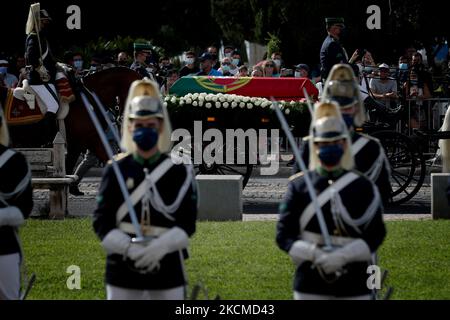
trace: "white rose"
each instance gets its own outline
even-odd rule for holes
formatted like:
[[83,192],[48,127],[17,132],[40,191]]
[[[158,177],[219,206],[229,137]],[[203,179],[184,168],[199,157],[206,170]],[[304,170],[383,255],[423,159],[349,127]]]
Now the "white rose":
[[225,97],[221,96],[220,98],[219,96],[219,101],[223,103],[224,102],[226,101]]
[[253,107],[254,106],[250,103],[247,103],[247,107],[248,109],[252,109]]
[[244,102],[240,102],[239,105],[240,108],[244,108],[246,104]]
[[167,107],[167,102],[164,102],[163,106],[164,104],[164,107]]
[[220,108],[221,107],[221,103],[219,102],[215,102],[215,106],[216,108]]
[[204,101],[205,100],[205,96],[200,95],[198,99],[200,101]]
[[211,108],[212,106],[212,104],[208,102],[209,103],[206,103],[205,107],[207,108]]
[[192,106],[196,107],[197,105],[198,107],[198,102],[196,101],[195,100],[192,104]]
[[238,104],[236,104],[238,103],[233,101],[231,104],[232,109],[233,108],[237,107]]
[[290,103],[291,106],[294,106],[296,102],[292,100]]
[[192,96],[193,99],[197,99],[199,96],[199,94],[198,93],[194,93]]
[[170,100],[170,96],[166,96],[164,100],[165,102],[166,100],[166,102]]
[[215,96],[213,96],[212,99],[213,102],[217,102],[218,100],[219,99]]
[[173,96],[170,101],[171,101],[171,103],[175,104],[177,100],[175,96]]
[[180,106],[185,104],[185,101],[182,99],[181,98],[179,104]]
[[187,98],[186,100],[186,104],[192,104],[192,99],[191,98]]
[[287,107],[284,111],[287,116],[290,112],[290,109],[288,108]]
[[250,99],[249,97],[243,97],[243,99],[242,100],[247,103]]
[[208,94],[205,98],[206,101],[211,101],[212,97],[209,95]]
[[223,108],[228,108],[229,107],[229,103],[228,102],[224,102],[223,104]]
[[254,101],[255,106],[260,106],[262,102],[260,99],[256,99],[255,103]]
[[204,101],[203,100],[199,100],[198,105],[198,106],[202,107],[204,103]]

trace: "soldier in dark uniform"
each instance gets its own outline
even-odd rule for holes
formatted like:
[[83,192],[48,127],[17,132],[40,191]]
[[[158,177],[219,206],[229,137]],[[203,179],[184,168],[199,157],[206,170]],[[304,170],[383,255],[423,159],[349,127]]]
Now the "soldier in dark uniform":
[[348,58],[347,54],[345,50],[342,46],[339,41],[345,28],[344,22],[344,18],[326,18],[325,21],[328,34],[323,43],[320,52],[321,71],[322,81],[326,80],[333,65],[340,63],[348,63]]
[[28,74],[28,82],[24,87],[29,85],[35,94],[42,100],[46,107],[47,111],[41,123],[43,124],[45,140],[47,144],[51,144],[58,130],[56,120],[56,116],[59,106],[59,100],[57,91],[55,86],[56,72],[56,61],[53,56],[48,41],[48,32],[51,19],[46,10],[41,10],[39,3],[31,5],[26,26],[26,33],[27,35],[25,48],[26,69]]
[[20,267],[22,259],[21,249],[18,236],[18,229],[29,215],[33,207],[31,180],[31,174],[26,160],[23,155],[8,148],[9,140],[6,122],[3,116],[3,112],[0,106],[0,300],[19,299],[20,285]]
[[[327,80],[321,100],[324,101],[332,101],[339,105],[342,115],[348,127],[350,136],[352,141],[352,152],[355,163],[355,169],[363,173],[376,184],[379,190],[383,204],[386,205],[391,201],[390,165],[383,148],[377,139],[354,131],[356,127],[361,127],[366,118],[364,107],[359,92],[358,86],[354,79],[352,68],[348,65],[339,64],[333,67]],[[303,158],[307,164],[309,157],[309,145],[305,145]],[[299,171],[298,165],[294,164],[294,173]]]
[[136,42],[138,43],[134,43],[134,61],[130,67],[133,70],[137,72],[144,78],[146,77],[152,80],[155,80],[154,73],[156,72],[156,68],[152,59],[152,47],[150,43],[140,43]]
[[310,153],[310,168],[308,172],[331,239],[333,251],[323,250],[324,240],[312,200],[309,195],[303,172],[291,177],[286,195],[280,206],[280,215],[278,223],[276,240],[279,247],[290,255],[297,268],[294,280],[294,298],[302,300],[339,299],[370,299],[371,290],[367,286],[368,275],[367,268],[371,261],[372,255],[382,243],[386,233],[382,215],[382,207],[378,190],[372,182],[359,172],[352,170],[353,161],[350,149],[350,139],[337,105],[330,103],[321,103],[315,110],[315,119],[311,127]]
[[107,253],[106,279],[107,299],[183,299],[185,286],[187,281],[184,268],[184,261],[190,236],[196,231],[197,197],[193,171],[190,165],[176,164],[166,153],[170,151],[170,123],[166,109],[162,104],[157,84],[153,81],[141,80],[132,84],[125,108],[122,142],[123,146],[128,153],[122,154],[117,161],[122,175],[130,193],[143,235],[156,237],[147,244],[138,244],[130,242],[136,233],[111,165],[106,167],[99,191],[97,208],[94,215],[94,228]]

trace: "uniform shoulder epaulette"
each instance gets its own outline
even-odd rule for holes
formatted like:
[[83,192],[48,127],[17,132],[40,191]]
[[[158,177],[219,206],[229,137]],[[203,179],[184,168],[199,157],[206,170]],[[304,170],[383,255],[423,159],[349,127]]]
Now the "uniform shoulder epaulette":
[[[123,152],[121,153],[120,153],[114,156],[114,159],[116,162],[121,160],[128,156],[131,153],[127,152]],[[110,160],[106,163],[111,164],[112,162],[112,160]]]
[[293,175],[288,178],[290,182],[291,181],[295,180],[295,179],[303,176],[304,174],[304,172],[299,172]]

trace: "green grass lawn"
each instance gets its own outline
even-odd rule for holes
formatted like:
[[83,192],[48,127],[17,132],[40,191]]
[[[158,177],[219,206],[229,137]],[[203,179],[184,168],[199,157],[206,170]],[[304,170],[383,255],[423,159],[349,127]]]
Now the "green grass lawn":
[[[187,268],[190,284],[201,282],[208,288],[210,298],[218,294],[223,299],[291,299],[292,293],[291,286],[294,268],[288,256],[277,248],[274,239],[276,222],[200,222],[190,245],[190,258],[187,262]],[[93,232],[90,219],[68,219],[64,221],[29,220],[21,232],[28,271],[36,273],[37,279],[28,299],[105,299],[105,294],[103,278],[105,256],[98,240]],[[388,235],[379,253],[381,266],[389,270],[388,284],[394,287],[393,299],[450,299],[450,221],[387,222]],[[81,290],[67,290],[66,282],[70,274],[65,271],[73,264],[81,268]]]

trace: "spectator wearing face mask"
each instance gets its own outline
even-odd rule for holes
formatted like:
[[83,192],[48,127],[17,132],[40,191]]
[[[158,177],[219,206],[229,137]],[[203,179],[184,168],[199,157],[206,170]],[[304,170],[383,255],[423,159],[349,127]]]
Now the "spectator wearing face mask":
[[223,55],[224,53],[224,57],[231,58],[232,58],[233,54],[233,53],[235,50],[234,46],[228,45],[227,44],[224,48]]
[[186,53],[185,51],[185,56],[184,61],[185,65],[180,69],[179,73],[179,77],[187,76],[190,75],[198,73],[200,71],[198,67],[195,64],[195,53],[192,51],[187,51]]
[[207,48],[206,52],[207,52],[212,55],[214,59],[213,64],[213,68],[217,70],[220,68],[220,63],[217,59],[218,55],[218,50],[216,46],[215,45],[211,45],[211,46]]
[[213,66],[214,57],[210,54],[206,52],[199,57],[200,65],[200,71],[195,75],[200,76],[214,76],[219,77],[223,74],[219,71],[214,69]]
[[75,76],[77,77],[81,77],[84,69],[84,61],[82,57],[81,53],[75,53],[72,58],[72,63],[71,63],[75,71]]
[[297,78],[309,78],[309,67],[305,64],[299,64],[295,66],[294,77]]
[[0,86],[6,87],[9,88],[14,88],[17,86],[18,82],[18,78],[14,75],[10,73],[8,73],[8,70],[9,62],[5,59],[0,58]]
[[238,68],[231,63],[232,59],[226,57],[222,59],[221,66],[218,71],[222,73],[224,77],[225,76],[235,76],[238,72]]
[[282,60],[282,56],[281,52],[274,52],[273,54],[272,52],[271,58],[275,65],[277,69],[277,70],[281,70],[283,64]]
[[128,66],[129,62],[129,57],[127,53],[125,52],[120,52],[117,57],[117,64],[120,66]]
[[238,52],[240,51],[235,50],[232,55],[232,64],[238,68],[243,65],[240,53]]

